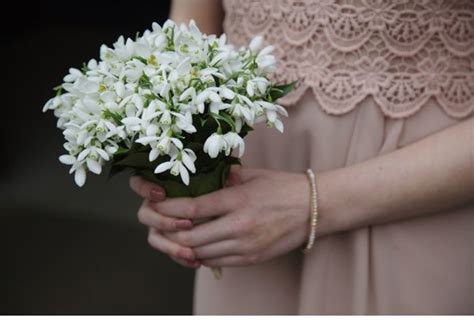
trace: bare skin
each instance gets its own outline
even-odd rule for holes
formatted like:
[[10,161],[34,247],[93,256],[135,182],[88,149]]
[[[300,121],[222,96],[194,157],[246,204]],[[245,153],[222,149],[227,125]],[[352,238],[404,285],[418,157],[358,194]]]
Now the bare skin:
[[171,5],[170,18],[177,23],[187,23],[192,19],[194,19],[200,30],[207,34],[218,34],[222,33],[222,23],[224,14],[223,13],[222,4],[220,0],[173,0]]
[[[140,221],[150,227],[149,242],[155,248],[168,254],[181,264],[196,268],[201,264],[211,267],[238,266],[259,263],[287,253],[305,244],[309,230],[309,186],[304,173],[290,173],[271,170],[237,167],[233,171],[229,187],[210,194],[195,198],[164,199],[164,192],[157,186],[136,177],[130,178],[131,188],[144,198],[149,199],[152,193],[162,195],[158,202],[145,202],[139,212]],[[474,117],[391,153],[349,167],[318,173],[317,180],[320,207],[319,214],[318,236],[325,236],[338,232],[437,213],[444,210],[474,203]],[[191,219],[213,216],[218,218],[193,227],[177,228],[176,222],[191,225]]]
[[[234,266],[258,263],[304,246],[309,230],[309,186],[305,173],[294,173],[242,167],[233,169],[228,188],[197,198],[166,199],[164,192],[160,187],[135,176],[130,179],[130,187],[145,199],[138,213],[139,221],[149,227],[149,244],[184,266],[196,268],[202,264],[208,266]],[[396,151],[349,167],[325,172],[318,172],[317,181],[319,204],[319,221],[317,235],[322,236],[363,227],[437,213],[443,210],[474,203],[474,119],[470,119]],[[223,13],[221,0],[173,0],[171,9],[170,18],[179,23],[194,19],[201,30],[206,33],[221,34]],[[196,218],[215,216],[218,218],[193,227],[191,220]]]

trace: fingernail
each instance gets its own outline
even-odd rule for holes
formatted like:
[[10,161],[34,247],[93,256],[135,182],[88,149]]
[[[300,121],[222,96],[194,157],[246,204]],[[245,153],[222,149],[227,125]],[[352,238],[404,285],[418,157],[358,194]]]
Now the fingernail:
[[175,226],[177,229],[181,229],[188,230],[192,228],[193,226],[192,222],[188,220],[179,220],[175,222]]
[[161,201],[165,199],[165,195],[163,191],[159,189],[152,189],[150,192],[150,200],[155,201]]
[[194,260],[195,258],[194,252],[190,250],[186,250],[180,253],[180,254],[182,258],[190,260]]
[[196,268],[200,267],[200,262],[195,260],[193,260],[185,259],[185,260],[191,267]]

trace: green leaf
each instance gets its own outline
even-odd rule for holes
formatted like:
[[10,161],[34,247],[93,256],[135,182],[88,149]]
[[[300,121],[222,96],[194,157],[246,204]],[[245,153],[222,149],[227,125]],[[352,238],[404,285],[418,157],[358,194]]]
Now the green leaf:
[[119,114],[111,111],[107,109],[105,109],[104,111],[103,109],[102,116],[105,120],[106,119],[115,121],[116,124],[121,124],[122,116]]
[[148,152],[135,152],[127,155],[123,158],[119,160],[114,161],[113,166],[124,167],[128,167],[132,168],[141,169],[148,168],[150,163],[148,158],[149,158]]
[[295,85],[296,85],[297,81],[293,81],[293,82],[287,84],[275,86],[272,86],[269,90],[269,97],[270,95],[272,101],[278,100],[277,99],[285,96],[294,89]]
[[130,151],[130,149],[122,147],[123,146],[119,146],[118,150],[115,152],[114,156],[118,156],[126,153]]
[[86,63],[84,61],[81,68],[81,72],[84,74],[86,74],[89,70],[89,69]]
[[147,60],[144,58],[139,56],[135,56],[131,59],[135,59],[138,60],[143,63],[146,64],[147,64]]
[[62,85],[60,85],[55,87],[52,89],[56,92],[56,96],[60,96],[62,93],[62,89],[63,91]]
[[165,190],[167,197],[171,198],[178,197],[196,197],[216,191],[224,187],[229,175],[231,165],[236,164],[240,164],[240,159],[233,157],[226,157],[221,159],[210,170],[204,171],[190,175],[190,182],[188,186],[184,185],[179,176],[173,176],[167,172],[157,175],[153,173],[154,167],[149,167],[138,165],[134,162],[135,167],[115,168],[112,165],[111,172],[115,173],[120,172],[126,169],[132,169],[133,174],[139,175],[147,180],[162,186]]
[[140,87],[145,88],[152,89],[153,87],[153,86],[148,76],[144,73],[143,73],[141,77],[139,79],[138,83]]
[[250,131],[254,130],[253,128],[246,123],[243,124],[245,125],[243,125],[239,134],[243,139]]
[[231,127],[232,131],[235,131],[235,124],[233,119],[228,114],[224,113],[218,114],[214,113],[210,113],[210,114],[214,119],[221,120],[225,122]]

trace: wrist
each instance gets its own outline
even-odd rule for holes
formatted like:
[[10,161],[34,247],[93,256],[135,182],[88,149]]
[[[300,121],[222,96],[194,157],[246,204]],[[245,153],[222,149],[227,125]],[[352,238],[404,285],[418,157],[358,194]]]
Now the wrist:
[[311,188],[306,173],[295,173],[292,184],[289,191],[289,199],[288,204],[295,214],[291,215],[289,224],[293,225],[292,230],[295,238],[298,238],[299,247],[304,248],[307,244],[310,232],[311,210]]
[[342,198],[346,193],[347,195],[349,182],[342,179],[338,170],[332,170],[330,171],[316,173],[316,185],[318,193],[318,223],[316,233],[316,238],[347,230],[351,228],[350,226],[351,206],[346,206],[347,202]]

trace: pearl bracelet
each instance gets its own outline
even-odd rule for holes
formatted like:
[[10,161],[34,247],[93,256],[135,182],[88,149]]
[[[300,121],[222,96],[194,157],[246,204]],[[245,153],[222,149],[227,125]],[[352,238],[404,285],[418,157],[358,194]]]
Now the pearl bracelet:
[[317,194],[315,178],[315,175],[312,169],[307,169],[306,173],[310,184],[311,198],[311,210],[310,227],[310,231],[308,241],[306,247],[303,251],[304,254],[308,253],[313,246],[315,239],[316,235],[317,219],[318,211]]

